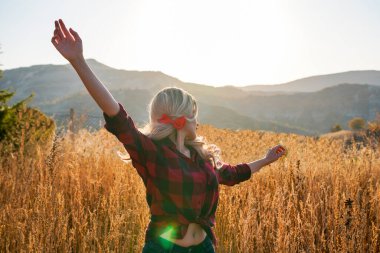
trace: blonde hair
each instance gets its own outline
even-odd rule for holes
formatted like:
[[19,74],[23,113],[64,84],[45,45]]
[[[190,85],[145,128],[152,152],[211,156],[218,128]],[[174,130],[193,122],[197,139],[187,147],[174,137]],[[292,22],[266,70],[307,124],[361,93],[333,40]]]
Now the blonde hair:
[[[171,135],[176,138],[177,131],[172,124],[159,123],[158,119],[161,118],[162,114],[166,113],[169,117],[174,118],[185,116],[186,121],[193,121],[197,119],[198,113],[198,107],[196,99],[189,93],[183,89],[178,87],[165,87],[158,92],[152,99],[148,105],[149,121],[144,127],[137,129],[142,133],[153,140],[160,140]],[[204,160],[210,160],[215,168],[218,169],[224,164],[220,161],[221,149],[214,144],[207,144],[205,136],[199,136],[197,135],[195,139],[189,140],[185,138],[185,144],[193,147]],[[131,162],[129,157],[118,152],[118,153],[124,162]]]

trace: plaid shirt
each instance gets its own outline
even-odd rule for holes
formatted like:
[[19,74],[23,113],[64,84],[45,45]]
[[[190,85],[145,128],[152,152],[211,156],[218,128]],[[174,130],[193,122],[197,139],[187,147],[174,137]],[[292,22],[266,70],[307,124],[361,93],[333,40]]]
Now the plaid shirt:
[[219,170],[214,168],[210,161],[203,160],[194,148],[186,145],[190,152],[191,158],[187,157],[176,148],[176,144],[167,137],[160,140],[152,140],[137,129],[132,119],[119,102],[120,109],[117,115],[110,117],[103,112],[106,130],[115,135],[129,153],[133,166],[142,179],[146,189],[146,200],[150,208],[151,218],[146,231],[145,241],[150,240],[169,230],[171,234],[171,238],[182,239],[186,233],[189,223],[197,223],[208,233],[216,248],[217,240],[212,228],[215,223],[215,212],[217,207],[219,194],[219,184],[231,186],[251,178],[251,170],[247,163],[241,163],[233,166],[225,163]]

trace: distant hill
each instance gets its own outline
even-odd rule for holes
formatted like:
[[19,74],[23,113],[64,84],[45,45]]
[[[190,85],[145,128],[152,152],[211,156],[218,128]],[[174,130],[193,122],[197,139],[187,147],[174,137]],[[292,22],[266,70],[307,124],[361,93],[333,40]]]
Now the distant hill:
[[[0,88],[12,88],[16,93],[12,100],[15,101],[28,95],[33,91],[37,92],[33,105],[37,106],[47,104],[53,101],[60,101],[79,92],[87,92],[78,75],[70,64],[60,65],[55,65],[50,64],[46,65],[36,65],[29,67],[18,68],[4,71],[4,77],[0,81]],[[181,82],[177,79],[166,75],[160,72],[148,71],[132,71],[120,70],[112,68],[100,63],[93,59],[86,59],[87,63],[94,72],[110,90],[125,89],[145,89],[150,90],[154,87],[166,84],[177,84]]]
[[285,83],[272,85],[252,85],[243,87],[239,87],[243,90],[248,91],[282,92],[290,93],[301,92],[312,92],[321,90],[325,88],[334,86],[340,84],[346,83],[353,84],[367,84],[371,85],[380,86],[380,71],[374,70],[362,70],[360,71],[350,71],[339,73],[313,76],[300,79]]
[[[202,124],[207,124],[217,126],[219,128],[242,129],[253,129],[280,132],[296,133],[308,135],[313,133],[309,131],[295,126],[281,124],[272,120],[267,121],[254,119],[240,114],[231,109],[221,106],[208,104],[198,100],[199,108],[200,108],[198,121]],[[77,116],[84,114],[91,116],[93,120],[88,122],[84,125],[90,126],[94,129],[99,129],[99,121],[103,118],[102,113],[93,99],[86,93],[79,93],[61,100],[61,101],[44,106],[47,114],[52,116],[60,125],[68,117],[70,108],[74,108]],[[134,120],[137,126],[141,127],[148,122],[148,114],[147,107],[150,100],[154,94],[146,90],[136,89],[134,90],[110,90],[114,97],[123,105]],[[61,116],[64,112],[64,117]]]
[[[350,84],[355,81],[362,83],[369,81],[376,84],[379,71],[354,71],[302,79],[276,86],[281,89],[276,91],[266,85],[263,89],[248,91],[250,87],[239,87],[231,86],[215,87],[203,84],[187,83],[158,71],[131,71],[115,69],[98,62],[93,59],[87,59],[89,66],[112,93],[118,101],[122,102],[134,118],[138,126],[148,121],[147,106],[150,100],[158,90],[168,86],[174,86],[183,88],[195,96],[200,106],[199,121],[220,128],[263,130],[278,132],[285,132],[309,135],[316,135],[328,132],[332,124],[341,124],[343,129],[347,129],[347,122],[351,117],[358,116],[369,120],[374,118],[376,111],[380,111],[379,100],[379,86],[364,84]],[[58,121],[67,116],[71,107],[78,113],[86,113],[93,116],[92,123],[88,122],[93,128],[98,128],[102,115],[97,105],[90,96],[72,66],[68,64],[62,65],[53,65],[49,64],[18,68],[4,71],[4,77],[0,81],[0,89],[8,88],[16,93],[10,103],[24,98],[33,92],[37,95],[30,105],[39,109],[49,115],[54,115]],[[314,92],[301,92],[305,90],[317,90]],[[343,80],[347,80],[346,84],[338,84]]]
[[267,120],[275,120],[283,124],[287,123],[315,131],[317,133],[327,133],[333,125],[340,124],[343,129],[348,129],[348,121],[354,117],[362,117],[367,120],[373,120],[376,116],[376,112],[380,112],[380,87],[369,85],[347,84],[341,84],[336,86],[326,88],[316,92],[312,92],[298,93],[289,95],[259,96],[249,96],[229,103],[229,107],[235,110],[239,110],[240,113],[256,119]]

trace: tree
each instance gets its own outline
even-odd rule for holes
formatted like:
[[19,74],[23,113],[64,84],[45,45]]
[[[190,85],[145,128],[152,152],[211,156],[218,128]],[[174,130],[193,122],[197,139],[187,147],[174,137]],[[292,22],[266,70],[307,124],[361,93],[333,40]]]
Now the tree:
[[[22,155],[25,147],[33,146],[37,141],[41,144],[48,143],[55,131],[56,127],[54,120],[51,119],[35,108],[27,108],[26,103],[36,95],[33,93],[24,99],[11,106],[8,105],[8,102],[15,93],[8,90],[0,90],[0,132],[1,154],[20,150]],[[0,79],[2,75],[2,71],[0,69]]]
[[334,125],[331,129],[331,132],[336,132],[342,130],[342,126],[341,128],[340,124],[338,124]]
[[363,118],[359,117],[354,117],[356,118],[352,118],[348,123],[348,126],[353,130],[363,130],[365,128],[366,122]]
[[380,114],[378,111],[376,114],[376,118],[368,123],[368,129],[371,134],[378,138],[380,137]]
[[17,137],[15,132],[16,128],[15,127],[18,121],[17,115],[18,117],[18,112],[22,111],[24,107],[25,108],[27,100],[31,99],[34,95],[33,93],[25,99],[18,102],[12,106],[7,106],[7,102],[16,92],[11,92],[7,90],[0,90],[0,141],[7,139],[12,140]]

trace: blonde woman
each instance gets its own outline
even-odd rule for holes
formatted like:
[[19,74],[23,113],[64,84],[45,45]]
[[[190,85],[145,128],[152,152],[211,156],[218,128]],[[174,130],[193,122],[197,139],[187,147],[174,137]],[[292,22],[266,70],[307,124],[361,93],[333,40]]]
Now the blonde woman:
[[122,143],[129,155],[124,161],[130,161],[143,181],[146,188],[146,198],[151,214],[151,219],[146,231],[143,253],[156,252],[215,252],[217,242],[215,234],[212,228],[215,224],[215,212],[217,207],[219,194],[219,184],[232,186],[248,179],[263,167],[279,159],[285,152],[285,147],[278,145],[268,150],[265,158],[249,163],[242,163],[235,165],[223,163],[219,160],[220,150],[217,146],[205,143],[205,138],[196,135],[198,110],[197,101],[193,96],[181,88],[173,87],[168,87],[161,90],[154,96],[149,105],[149,122],[143,129],[137,129],[132,119],[123,106],[117,102],[107,89],[97,78],[84,60],[83,53],[82,41],[77,32],[72,29],[68,29],[60,18],[55,24],[54,35],[51,40],[56,49],[71,63],[89,92],[102,111],[106,123],[104,127]]

